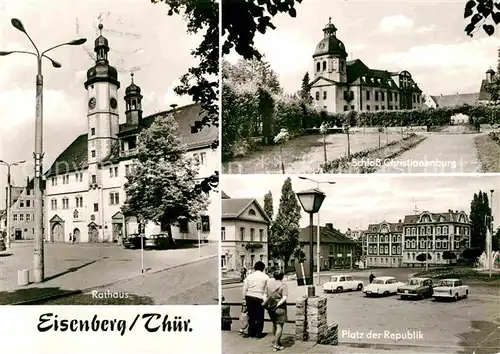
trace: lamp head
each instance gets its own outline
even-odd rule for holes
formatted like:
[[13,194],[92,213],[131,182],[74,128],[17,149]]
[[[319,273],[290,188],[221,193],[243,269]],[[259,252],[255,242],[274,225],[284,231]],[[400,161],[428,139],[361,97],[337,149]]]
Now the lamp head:
[[22,23],[19,19],[13,18],[11,21],[11,23],[15,28],[24,33],[26,33],[26,31]]
[[0,56],[4,56],[12,54],[14,52],[8,51],[0,51]]
[[77,39],[67,43],[69,45],[81,45],[85,43],[86,43],[87,39],[85,38],[79,38],[81,39]]
[[52,59],[48,59],[51,61],[53,67],[56,68],[60,68],[63,66],[60,63]]

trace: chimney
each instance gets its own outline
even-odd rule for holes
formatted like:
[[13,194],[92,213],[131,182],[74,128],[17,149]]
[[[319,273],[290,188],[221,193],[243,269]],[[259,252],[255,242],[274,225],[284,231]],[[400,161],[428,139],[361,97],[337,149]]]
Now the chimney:
[[452,209],[448,209],[449,214],[450,213],[453,213],[453,210]]
[[402,223],[402,220],[400,219],[399,218],[398,223]]
[[333,229],[333,223],[326,223],[325,226],[327,229],[332,231]]
[[455,213],[458,214],[458,210],[455,210]]

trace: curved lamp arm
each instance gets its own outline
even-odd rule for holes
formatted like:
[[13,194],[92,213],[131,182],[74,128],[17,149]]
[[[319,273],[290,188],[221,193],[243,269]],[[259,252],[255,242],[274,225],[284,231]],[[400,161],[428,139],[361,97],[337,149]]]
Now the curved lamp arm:
[[[9,55],[15,53],[28,54],[36,56],[38,59],[38,55],[36,53],[25,51],[0,51],[0,56],[4,56]],[[51,61],[53,67],[58,68],[62,67],[62,65],[60,63],[53,59],[42,53],[42,55],[40,56],[44,57],[50,61]]]

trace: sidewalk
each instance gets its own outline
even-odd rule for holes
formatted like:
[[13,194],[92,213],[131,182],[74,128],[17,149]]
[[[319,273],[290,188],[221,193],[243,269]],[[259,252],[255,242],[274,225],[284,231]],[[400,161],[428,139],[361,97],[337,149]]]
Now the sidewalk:
[[[34,281],[32,272],[33,266],[33,248],[31,243],[13,243],[10,250],[0,253],[0,304],[8,304],[70,291],[86,289],[141,275],[141,250],[129,250],[116,245],[104,244],[53,244],[49,243],[45,245],[45,282],[38,284],[29,283],[31,285],[21,287],[17,286],[17,271],[21,269],[30,269],[30,282]],[[218,243],[213,243],[202,244],[200,250],[196,247],[171,250],[161,250],[144,251],[144,268],[147,274],[213,257],[218,255]]]
[[[350,353],[355,354],[378,354],[389,351],[392,354],[410,354],[415,353],[438,354],[453,354],[464,353],[464,349],[472,352],[473,348],[447,347],[416,346],[402,345],[385,345],[369,343],[340,343],[336,346],[322,345],[309,342],[295,342],[293,338],[289,335],[284,335],[285,350],[279,352],[288,353],[330,353],[337,354]],[[261,339],[244,338],[236,332],[222,331],[222,353],[229,354],[235,354],[246,353],[250,354],[265,353],[272,353],[275,351],[269,346],[273,338],[269,335]]]

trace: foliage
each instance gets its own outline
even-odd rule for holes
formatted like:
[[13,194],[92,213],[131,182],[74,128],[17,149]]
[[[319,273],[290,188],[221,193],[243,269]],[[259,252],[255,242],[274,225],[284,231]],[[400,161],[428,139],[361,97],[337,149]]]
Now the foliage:
[[491,215],[491,210],[489,204],[489,200],[488,196],[486,192],[479,191],[479,193],[475,193],[471,202],[470,220],[471,224],[470,247],[479,248],[485,250],[486,239],[487,229],[486,221]]
[[138,136],[137,157],[134,167],[128,176],[125,184],[126,200],[121,210],[125,213],[131,213],[138,216],[141,221],[149,221],[161,225],[162,231],[166,230],[171,237],[171,225],[177,225],[180,217],[189,220],[196,220],[202,212],[206,210],[209,202],[207,193],[196,182],[198,167],[195,161],[187,156],[185,148],[176,134],[177,124],[175,119],[170,115],[157,118],[148,129],[143,130]]
[[472,37],[474,33],[477,29],[482,28],[487,35],[491,36],[495,33],[495,29],[494,25],[498,25],[500,22],[500,1],[488,0],[470,0],[465,4],[464,18],[470,18],[469,22],[465,28],[465,32]]
[[500,76],[497,74],[492,77],[491,82],[487,82],[484,87],[487,93],[488,92],[489,93],[491,102],[498,103],[499,100],[500,102]]
[[500,228],[498,228],[494,234],[492,236],[492,250],[495,251],[500,251]]
[[312,98],[310,92],[311,88],[310,81],[309,73],[307,72],[306,72],[302,80],[301,88],[300,93],[300,97],[303,102],[307,104],[312,104],[313,99]]
[[289,135],[287,130],[283,128],[282,128],[278,134],[274,137],[274,142],[277,144],[282,144],[286,143],[289,139]]
[[442,259],[446,260],[450,260],[458,258],[457,257],[455,253],[450,251],[444,251],[442,255]]
[[263,34],[269,29],[276,29],[270,19],[280,13],[287,13],[292,17],[296,17],[296,12],[295,5],[303,0],[260,0],[256,1],[252,0],[232,0],[230,1],[222,1],[222,36],[224,40],[222,47],[222,51],[223,55],[229,54],[232,49],[245,59],[260,59],[262,56],[254,45],[254,38],[257,31]]
[[460,255],[460,258],[465,260],[469,263],[473,264],[476,262],[483,252],[482,248],[476,247],[471,247],[473,248],[468,248],[463,251]]
[[293,254],[294,259],[296,259],[299,263],[303,263],[305,261],[306,257],[305,253],[304,252],[301,248],[296,248]]
[[154,4],[162,2],[169,6],[168,15],[182,15],[187,22],[187,34],[196,34],[203,31],[203,38],[200,44],[191,53],[195,58],[199,59],[199,65],[188,69],[188,72],[181,77],[181,84],[175,88],[175,92],[180,95],[188,95],[192,97],[193,101],[199,103],[206,114],[203,118],[199,129],[206,125],[211,125],[218,126],[219,122],[218,82],[219,66],[219,3],[215,0],[150,0]]
[[284,264],[288,264],[288,262],[299,243],[299,239],[301,212],[301,208],[292,187],[291,179],[288,177],[285,181],[282,187],[280,202],[277,214],[271,228],[271,233],[269,241],[269,250],[270,256],[274,259],[278,259],[283,260]]
[[354,248],[353,258],[354,262],[359,262],[361,259],[363,254],[362,245],[362,240],[360,239],[355,243]]
[[416,260],[420,262],[424,262],[426,261],[426,257],[427,255],[427,260],[430,260],[431,258],[430,254],[420,253],[422,254],[417,255]]
[[267,191],[269,192],[264,195],[264,209],[265,213],[269,216],[270,219],[273,219],[274,214],[273,205],[273,199],[271,191]]

